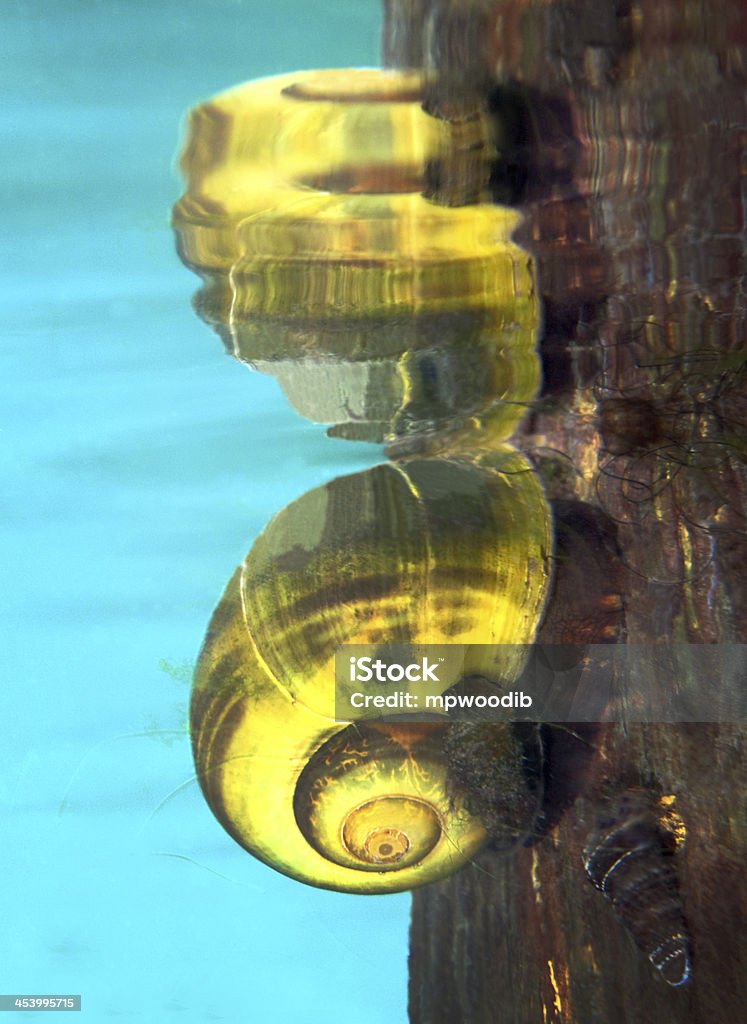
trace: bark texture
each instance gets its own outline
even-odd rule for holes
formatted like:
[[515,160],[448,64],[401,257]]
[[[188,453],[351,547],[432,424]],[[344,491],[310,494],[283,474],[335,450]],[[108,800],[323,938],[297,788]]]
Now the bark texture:
[[[391,65],[421,65],[433,72],[427,102],[466,142],[433,171],[433,195],[445,203],[472,202],[478,194],[520,204],[527,214],[520,240],[537,255],[545,318],[541,341],[545,389],[514,441],[531,454],[555,503],[582,503],[609,519],[615,533],[614,586],[623,602],[625,638],[631,644],[747,642],[745,455],[747,451],[745,217],[747,154],[747,11],[740,0],[641,0],[514,0],[468,3],[455,0],[385,0],[384,59]],[[742,1018],[747,1000],[747,808],[747,744],[740,724],[609,725],[581,743],[547,733],[548,786],[558,805],[534,842],[509,855],[488,851],[469,870],[414,895],[410,958],[410,1015],[413,1022],[616,1024],[626,1022],[725,1024]],[[585,847],[623,793],[645,794],[674,839],[662,856],[675,872],[692,954],[692,978],[679,988],[664,983],[635,941],[656,922],[627,923],[584,875]],[[555,594],[562,640],[583,639],[597,566]],[[715,699],[737,681],[708,678]],[[493,124],[494,153],[476,124]],[[652,881],[650,906],[656,906],[657,883]]]

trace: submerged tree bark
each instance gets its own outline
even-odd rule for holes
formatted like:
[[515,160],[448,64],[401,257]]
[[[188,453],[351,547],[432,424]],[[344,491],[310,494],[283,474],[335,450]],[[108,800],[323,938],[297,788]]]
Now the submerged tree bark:
[[[747,643],[747,500],[745,495],[747,288],[745,275],[745,169],[747,168],[747,12],[740,0],[385,0],[384,61],[392,65],[421,65],[435,72],[426,101],[464,143],[431,172],[434,199],[458,205],[488,191],[500,201],[517,203],[527,212],[521,241],[537,255],[545,311],[541,350],[545,377],[543,396],[526,418],[515,442],[532,455],[554,500],[583,502],[614,522],[628,644]],[[719,1024],[740,1019],[747,1004],[747,746],[740,722],[606,726],[593,738],[593,757],[583,758],[583,778],[566,784],[576,795],[544,837],[512,854],[485,853],[477,863],[450,880],[414,893],[410,954],[410,1016],[413,1021]],[[619,794],[648,792],[653,803],[681,823],[672,852],[692,949],[692,977],[685,985],[669,986],[660,979],[609,902],[584,877],[584,847]],[[581,772],[559,737],[550,762],[555,785]],[[496,124],[491,157],[471,127],[480,119]],[[718,702],[727,682],[717,678],[697,680]]]

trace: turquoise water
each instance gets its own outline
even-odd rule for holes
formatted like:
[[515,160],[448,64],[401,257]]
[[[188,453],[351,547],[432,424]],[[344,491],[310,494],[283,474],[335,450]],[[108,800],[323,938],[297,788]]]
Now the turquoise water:
[[220,343],[190,310],[196,282],[175,257],[168,212],[181,187],[173,167],[181,117],[187,107],[243,79],[300,68],[376,64],[380,11],[375,1],[314,4],[212,0],[172,3],[18,0],[1,8],[3,169],[2,530],[3,677],[0,705],[5,726],[0,791],[2,802],[0,992],[81,995],[87,1020],[349,1021],[364,1024],[405,1020],[408,896],[355,897],[314,890],[280,876],[243,853],[213,820],[194,781],[185,721],[190,672],[211,612],[230,574],[272,513],[322,481],[373,462],[376,451],[332,439],[291,412],[276,384],[224,356]]

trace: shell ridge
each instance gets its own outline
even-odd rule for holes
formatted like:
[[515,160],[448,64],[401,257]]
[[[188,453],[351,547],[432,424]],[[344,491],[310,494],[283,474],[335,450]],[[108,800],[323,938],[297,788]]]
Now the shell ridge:
[[246,573],[247,569],[246,558],[242,564],[239,585],[239,589],[244,625],[257,660],[265,672],[267,677],[291,704],[295,704],[297,700],[285,684],[280,681],[261,654],[252,628],[250,624],[246,604],[245,593]]
[[430,618],[429,609],[429,597],[428,583],[430,579],[433,562],[431,540],[431,532],[428,527],[427,517],[424,512],[425,506],[422,495],[403,467],[396,463],[391,463],[392,467],[399,473],[408,489],[416,501],[423,527],[423,575],[424,587],[423,598],[421,602],[421,615],[420,628],[421,636],[427,638],[429,634],[427,629]]
[[323,722],[330,724],[335,724],[339,721],[336,717],[322,714],[318,709],[314,708],[294,695],[287,685],[280,680],[262,656],[249,620],[245,597],[245,576],[247,568],[245,559],[242,564],[239,585],[239,589],[244,625],[257,660],[260,665],[264,670],[268,679],[291,705],[299,705]]

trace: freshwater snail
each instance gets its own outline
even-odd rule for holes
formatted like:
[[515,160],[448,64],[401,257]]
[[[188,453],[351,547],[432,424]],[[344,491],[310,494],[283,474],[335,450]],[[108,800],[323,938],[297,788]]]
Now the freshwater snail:
[[646,955],[663,980],[673,988],[687,983],[691,975],[691,946],[673,854],[685,839],[685,826],[672,807],[673,797],[662,797],[656,805],[649,793],[638,789],[630,789],[621,794],[614,803],[610,803],[587,842],[584,852],[584,867],[588,878],[612,904],[633,937],[636,944]]
[[[196,671],[191,717],[194,756],[202,789],[217,818],[241,845],[282,872],[310,884],[352,892],[386,892],[410,889],[458,869],[485,841],[485,829],[448,788],[440,725],[335,721],[334,655],[339,644],[469,644],[465,673],[513,679],[521,667],[521,644],[532,643],[549,584],[550,517],[542,488],[525,459],[508,447],[467,457],[408,459],[337,479],[300,497],[271,520],[234,576],[214,614]],[[525,786],[509,731],[505,751],[517,766],[512,784]]]

